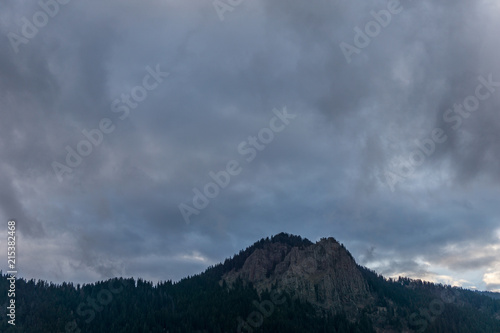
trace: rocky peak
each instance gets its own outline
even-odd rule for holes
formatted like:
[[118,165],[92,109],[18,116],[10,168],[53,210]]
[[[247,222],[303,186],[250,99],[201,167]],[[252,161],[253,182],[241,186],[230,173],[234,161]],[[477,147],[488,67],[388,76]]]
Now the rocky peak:
[[274,284],[278,290],[286,291],[294,296],[323,308],[335,311],[340,309],[356,312],[358,308],[362,308],[369,297],[368,287],[354,260],[348,251],[332,237],[322,239],[315,244],[311,243],[307,245],[292,246],[284,242],[273,242],[256,249],[249,255],[241,268],[232,270],[224,274],[222,278],[229,286],[240,277],[244,282],[251,282],[259,293],[265,290],[270,290]]

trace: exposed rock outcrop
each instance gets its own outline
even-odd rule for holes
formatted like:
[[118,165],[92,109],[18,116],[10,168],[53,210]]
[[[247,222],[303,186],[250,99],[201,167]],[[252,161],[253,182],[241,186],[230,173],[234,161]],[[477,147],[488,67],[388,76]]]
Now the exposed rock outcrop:
[[355,317],[358,311],[363,308],[371,297],[366,283],[353,258],[345,248],[332,238],[325,238],[315,244],[304,247],[294,247],[281,243],[264,244],[263,248],[257,249],[247,258],[242,268],[237,270],[234,269],[223,275],[223,279],[230,287],[237,278],[252,283],[259,293],[266,289],[270,291],[273,285],[280,291],[286,291],[290,294],[326,310],[336,312],[342,310]]

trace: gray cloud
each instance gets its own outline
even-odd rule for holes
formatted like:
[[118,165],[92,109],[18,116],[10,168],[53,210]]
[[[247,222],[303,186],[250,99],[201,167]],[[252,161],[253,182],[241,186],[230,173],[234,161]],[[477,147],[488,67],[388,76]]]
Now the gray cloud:
[[[497,38],[499,6],[487,1],[401,2],[404,9],[348,64],[338,44],[353,41],[355,26],[363,27],[372,18],[369,11],[387,9],[387,2],[356,4],[345,1],[259,1],[242,3],[221,22],[210,2],[158,1],[69,2],[27,45],[20,45],[17,55],[12,49],[6,34],[20,29],[20,19],[39,10],[38,4],[24,5],[8,0],[1,15],[0,35],[4,36],[0,56],[0,99],[3,111],[0,126],[0,219],[16,218],[22,237],[19,244],[23,276],[59,281],[87,282],[116,275],[141,276],[151,279],[177,279],[200,271],[264,237],[284,231],[315,239],[331,235],[346,245],[361,262],[388,274],[449,276],[455,281],[466,280],[479,288],[496,288],[497,257],[487,253],[487,246],[497,246],[500,217],[497,203],[499,178],[500,89],[489,98],[456,129],[443,118],[444,112],[474,93],[480,75],[500,81]],[[243,171],[187,225],[177,207],[181,202],[192,204],[193,190],[210,182],[209,171],[220,172],[230,159],[240,161]],[[400,157],[406,158],[418,147],[414,141],[429,138],[434,128],[442,128],[447,137],[412,175],[389,190],[386,174]],[[51,162],[65,163],[67,145],[76,150],[84,129],[96,129],[103,118],[110,118],[115,129],[59,183]],[[248,163],[238,151],[238,145],[268,125],[274,108],[286,108],[297,117]],[[157,66],[171,74],[122,120],[111,109],[113,101],[142,83],[147,68]],[[464,244],[463,259],[448,249]],[[477,271],[488,275],[477,281]]]

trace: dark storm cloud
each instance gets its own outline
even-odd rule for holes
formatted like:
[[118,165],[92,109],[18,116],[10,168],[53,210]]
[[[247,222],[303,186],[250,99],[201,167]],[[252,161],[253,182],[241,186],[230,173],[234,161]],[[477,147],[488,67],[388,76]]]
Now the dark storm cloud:
[[[455,130],[443,114],[474,93],[480,76],[500,81],[497,35],[499,7],[488,1],[401,2],[402,10],[348,63],[339,45],[343,42],[354,44],[355,27],[364,28],[376,12],[389,8],[385,0],[366,4],[343,1],[259,1],[240,4],[221,21],[211,3],[203,1],[146,1],[70,2],[15,54],[6,35],[20,29],[21,16],[31,17],[40,7],[7,1],[2,14],[1,35],[5,37],[0,53],[1,143],[1,219],[16,218],[25,231],[25,276],[55,280],[91,281],[115,275],[138,276],[154,279],[177,279],[200,271],[262,238],[285,230],[314,240],[330,234],[343,243],[363,262],[391,275],[403,272],[417,276],[452,276],[453,281],[468,280],[470,271],[482,271],[485,279],[470,282],[482,288],[495,286],[499,264],[495,256],[486,253],[498,245],[499,213],[495,199],[498,195],[500,89],[493,93]],[[187,225],[178,209],[180,203],[192,204],[193,188],[201,189],[211,180],[209,173],[224,170],[229,160],[238,160],[243,170]],[[98,129],[101,120],[109,117],[115,129],[59,182],[51,163],[65,163],[67,145],[75,149],[84,138],[82,130]],[[418,148],[415,140],[425,141],[437,127],[447,136],[409,177],[405,177],[391,190],[386,177]],[[268,126],[275,108],[297,116],[249,163],[237,148]],[[170,74],[123,118],[112,110],[113,102],[142,84],[149,66]],[[467,255],[462,260],[453,248],[466,243]],[[55,262],[41,265],[51,255]]]

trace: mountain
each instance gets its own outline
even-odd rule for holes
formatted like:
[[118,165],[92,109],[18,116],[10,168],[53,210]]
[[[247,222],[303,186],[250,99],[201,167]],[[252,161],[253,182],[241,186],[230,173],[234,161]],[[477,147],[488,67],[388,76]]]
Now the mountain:
[[[338,332],[378,332],[500,332],[500,300],[494,298],[495,293],[487,294],[401,277],[397,279],[387,279],[368,269],[357,264],[345,247],[332,238],[324,238],[315,243],[297,236],[281,233],[270,238],[262,239],[234,256],[198,275],[187,277],[176,283],[168,281],[155,284],[142,280],[116,278],[82,286],[65,283],[58,285],[41,281],[18,279],[16,283],[16,310],[15,327],[6,322],[11,319],[3,313],[0,318],[0,332],[135,332],[202,333],[249,332]],[[8,290],[10,282],[7,275],[0,274],[0,290]],[[8,303],[7,292],[0,293],[0,302],[5,310]]]
[[271,289],[274,285],[278,289],[325,310],[332,310],[336,312],[344,311],[348,313],[356,312],[365,306],[370,298],[369,286],[362,273],[347,250],[332,238],[325,239],[306,247],[293,247],[285,242],[272,241],[253,251],[240,269],[234,269],[222,275],[222,280],[231,285],[238,279],[251,283],[259,293]]

